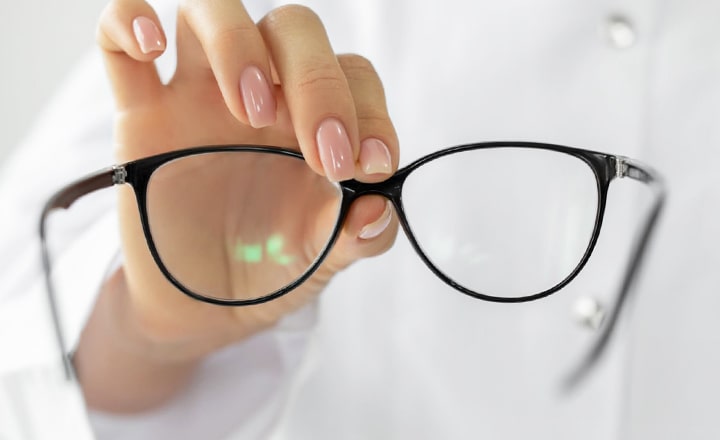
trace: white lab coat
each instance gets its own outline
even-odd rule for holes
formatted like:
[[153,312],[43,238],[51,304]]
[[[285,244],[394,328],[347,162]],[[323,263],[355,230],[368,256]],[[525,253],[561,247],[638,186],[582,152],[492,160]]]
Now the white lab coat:
[[[424,267],[402,236],[386,255],[356,264],[333,280],[322,298],[261,335],[209,357],[186,392],[167,405],[151,413],[128,417],[86,412],[77,386],[64,381],[44,296],[35,222],[43,200],[63,183],[112,163],[112,103],[97,53],[86,59],[0,175],[0,246],[0,439],[92,438],[111,439],[249,439],[460,438],[635,439],[718,438],[715,413],[720,404],[720,321],[715,316],[720,307],[720,174],[716,171],[720,155],[720,3],[701,0],[647,0],[609,1],[531,0],[418,2],[409,0],[306,1],[324,20],[336,52],[358,52],[372,60],[385,84],[389,107],[401,141],[401,164],[447,145],[488,140],[532,140],[558,143],[627,155],[648,162],[665,175],[670,194],[648,261],[609,349],[591,375],[571,393],[561,393],[559,383],[590,346],[597,334],[575,322],[572,311],[577,301],[590,296],[607,305],[612,301],[648,193],[636,181],[613,183],[601,241],[584,272],[564,290],[544,300],[522,305],[491,304],[466,297],[444,285]],[[112,190],[107,190],[55,217],[52,233],[65,334],[73,344],[118,246]],[[256,19],[271,7],[263,2],[247,2]],[[172,28],[173,8],[159,6],[168,30]],[[160,62],[167,76],[172,56]]]

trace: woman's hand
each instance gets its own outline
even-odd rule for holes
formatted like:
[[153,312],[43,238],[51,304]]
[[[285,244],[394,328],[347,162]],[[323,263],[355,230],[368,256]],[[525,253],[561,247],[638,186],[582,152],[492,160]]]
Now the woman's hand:
[[[304,6],[287,6],[272,11],[255,25],[239,1],[186,0],[180,6],[177,28],[178,63],[174,78],[166,85],[160,81],[153,61],[164,51],[167,42],[155,12],[142,0],[113,0],[100,19],[98,35],[117,104],[116,137],[119,161],[132,160],[171,150],[200,145],[235,144],[279,145],[300,150],[314,174],[276,173],[245,172],[227,185],[230,168],[210,163],[204,170],[218,170],[205,188],[184,187],[181,174],[155,197],[157,201],[187,193],[185,203],[198,205],[205,215],[159,226],[168,243],[198,231],[216,231],[206,240],[194,241],[192,261],[177,257],[177,266],[205,272],[213,269],[194,262],[207,261],[215,250],[210,243],[230,247],[237,238],[235,228],[217,228],[218,223],[226,226],[228,211],[267,212],[266,222],[275,222],[272,227],[289,227],[271,213],[288,207],[316,211],[317,221],[292,223],[295,240],[306,239],[308,248],[316,248],[317,225],[333,222],[334,212],[325,208],[324,192],[329,180],[338,181],[353,178],[366,181],[382,181],[395,171],[398,161],[398,142],[387,111],[381,82],[368,60],[355,55],[335,55],[319,17]],[[179,389],[202,357],[223,346],[240,341],[269,326],[316,296],[335,273],[360,258],[379,254],[391,246],[398,228],[388,204],[381,197],[366,197],[354,203],[335,248],[314,276],[291,293],[265,304],[242,307],[223,307],[192,300],[166,281],[147,248],[133,191],[122,187],[119,201],[124,267],[108,281],[82,336],[75,360],[89,405],[107,410],[134,411],[160,404]],[[254,196],[253,187],[268,177],[281,188],[298,188],[284,199],[268,201]],[[225,275],[235,284],[249,283],[241,271],[230,268]],[[229,209],[224,201],[231,199],[244,201]],[[267,266],[256,266],[253,271],[272,270]]]

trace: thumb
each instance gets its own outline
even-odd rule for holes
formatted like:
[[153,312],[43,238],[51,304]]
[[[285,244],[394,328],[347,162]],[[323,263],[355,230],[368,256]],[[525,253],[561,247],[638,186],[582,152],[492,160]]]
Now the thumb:
[[334,273],[345,268],[359,259],[380,255],[386,251],[393,245],[398,229],[398,222],[391,202],[382,196],[376,195],[360,197],[351,205],[344,223],[343,229],[335,245],[320,270]]

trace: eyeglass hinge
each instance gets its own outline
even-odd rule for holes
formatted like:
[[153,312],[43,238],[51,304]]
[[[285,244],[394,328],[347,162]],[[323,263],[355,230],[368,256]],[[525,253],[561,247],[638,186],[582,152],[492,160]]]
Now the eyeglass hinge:
[[615,174],[617,178],[622,178],[627,176],[628,170],[628,166],[627,162],[628,158],[623,156],[615,156]]
[[127,172],[124,166],[113,166],[113,168],[112,183],[115,185],[122,184],[126,183]]

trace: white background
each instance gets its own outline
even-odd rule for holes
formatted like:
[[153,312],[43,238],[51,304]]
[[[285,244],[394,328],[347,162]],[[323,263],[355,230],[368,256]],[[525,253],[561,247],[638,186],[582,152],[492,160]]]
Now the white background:
[[93,48],[95,40],[95,24],[107,0],[0,0],[0,163],[31,128],[36,116],[82,54]]

